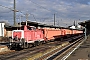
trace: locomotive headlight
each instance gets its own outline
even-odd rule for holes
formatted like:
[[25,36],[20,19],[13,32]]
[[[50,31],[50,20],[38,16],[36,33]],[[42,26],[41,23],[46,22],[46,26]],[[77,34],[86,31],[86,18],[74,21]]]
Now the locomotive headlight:
[[10,44],[11,46],[11,43]]
[[18,45],[23,45],[21,43]]

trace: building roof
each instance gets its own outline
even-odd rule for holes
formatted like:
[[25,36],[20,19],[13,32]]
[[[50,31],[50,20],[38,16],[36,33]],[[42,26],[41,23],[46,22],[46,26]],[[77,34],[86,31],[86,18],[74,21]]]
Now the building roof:
[[81,22],[78,24],[80,25],[84,27],[85,27],[86,24],[86,27],[89,31],[90,29],[90,20],[85,20],[87,21]]
[[[38,27],[45,27],[58,28],[62,28],[62,27],[50,25],[40,23],[36,22],[27,21],[27,25]],[[26,25],[26,22],[21,22],[21,25]],[[19,22],[19,24],[20,24],[20,23]]]

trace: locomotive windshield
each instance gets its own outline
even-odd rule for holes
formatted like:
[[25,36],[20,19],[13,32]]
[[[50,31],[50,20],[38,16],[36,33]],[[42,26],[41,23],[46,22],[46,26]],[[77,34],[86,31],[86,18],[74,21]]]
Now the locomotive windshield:
[[21,30],[24,30],[24,26],[23,27],[22,25]]
[[[36,30],[36,28],[35,27],[27,26],[27,30]],[[20,26],[22,27],[19,29],[24,30],[24,26]]]
[[27,29],[30,30],[36,30],[36,28],[32,26],[27,26]]
[[27,27],[28,30],[32,30],[32,28],[28,26]]

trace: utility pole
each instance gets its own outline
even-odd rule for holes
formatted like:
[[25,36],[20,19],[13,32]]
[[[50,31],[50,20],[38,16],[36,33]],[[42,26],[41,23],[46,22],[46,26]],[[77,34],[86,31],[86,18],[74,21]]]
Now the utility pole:
[[54,15],[54,27],[55,25],[55,13]]
[[14,19],[14,26],[16,26],[16,12],[18,12],[16,9],[16,0],[14,0],[14,9],[11,11],[14,11],[14,17],[13,15]]
[[75,27],[76,24],[75,23],[75,19],[73,24]]
[[20,31],[21,29],[21,25],[22,27],[21,20],[23,16],[21,14],[20,17]]
[[13,9],[14,13],[14,27],[16,24],[16,1],[14,0],[14,11]]
[[85,26],[85,41],[87,38],[87,34],[86,23]]
[[26,13],[26,24],[27,26],[28,16],[29,14]]

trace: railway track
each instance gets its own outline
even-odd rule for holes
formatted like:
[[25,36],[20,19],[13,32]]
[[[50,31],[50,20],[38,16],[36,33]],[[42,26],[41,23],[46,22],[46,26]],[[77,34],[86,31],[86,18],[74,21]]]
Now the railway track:
[[[29,59],[32,60],[32,59],[36,59],[37,60],[49,59],[50,58],[51,59],[52,56],[54,56],[55,53],[64,48],[60,46],[63,45],[62,42],[59,41],[51,42],[46,44],[40,45],[41,46],[33,47],[33,48],[25,49],[20,51],[14,51],[15,52],[7,53],[7,54],[2,54],[0,55],[0,60],[18,60],[21,59],[21,60],[26,58],[26,59]],[[34,55],[38,54],[39,55],[38,53],[42,53],[43,54],[37,57],[35,57]],[[74,37],[76,39],[77,37]],[[45,51],[47,51],[46,53]],[[32,58],[34,56],[34,58]],[[57,46],[57,49],[56,46]],[[69,38],[68,38],[69,39]],[[71,39],[72,39],[72,38]],[[64,43],[64,42],[63,42]],[[52,51],[52,52],[51,52]],[[32,58],[32,59],[31,58]]]
[[63,52],[61,55],[59,55],[52,60],[66,60],[76,49],[80,46],[84,40],[82,41],[83,40],[80,40],[84,38],[81,38],[80,39],[76,41],[70,46],[72,47],[67,47],[69,48],[64,51]]
[[[63,43],[61,42],[56,42],[58,41],[54,42],[51,42],[38,46],[32,48],[26,49],[20,51],[16,51],[4,54],[0,54],[0,60],[17,60],[27,58],[27,57],[38,53],[39,52],[44,52],[46,50],[53,48],[53,46],[57,46]],[[56,45],[56,43],[57,43],[57,44]]]
[[[76,41],[72,43],[67,46],[66,46],[61,49],[62,48],[57,48],[46,54],[34,60],[56,60],[63,55],[63,52],[64,54],[67,50],[71,50],[69,49],[71,48],[75,45],[79,43],[80,43],[82,38],[78,37],[78,39],[79,40],[76,40]],[[76,36],[74,39],[77,39],[77,38]],[[60,58],[59,60],[61,60]],[[62,60],[63,60],[63,59],[62,58]]]

